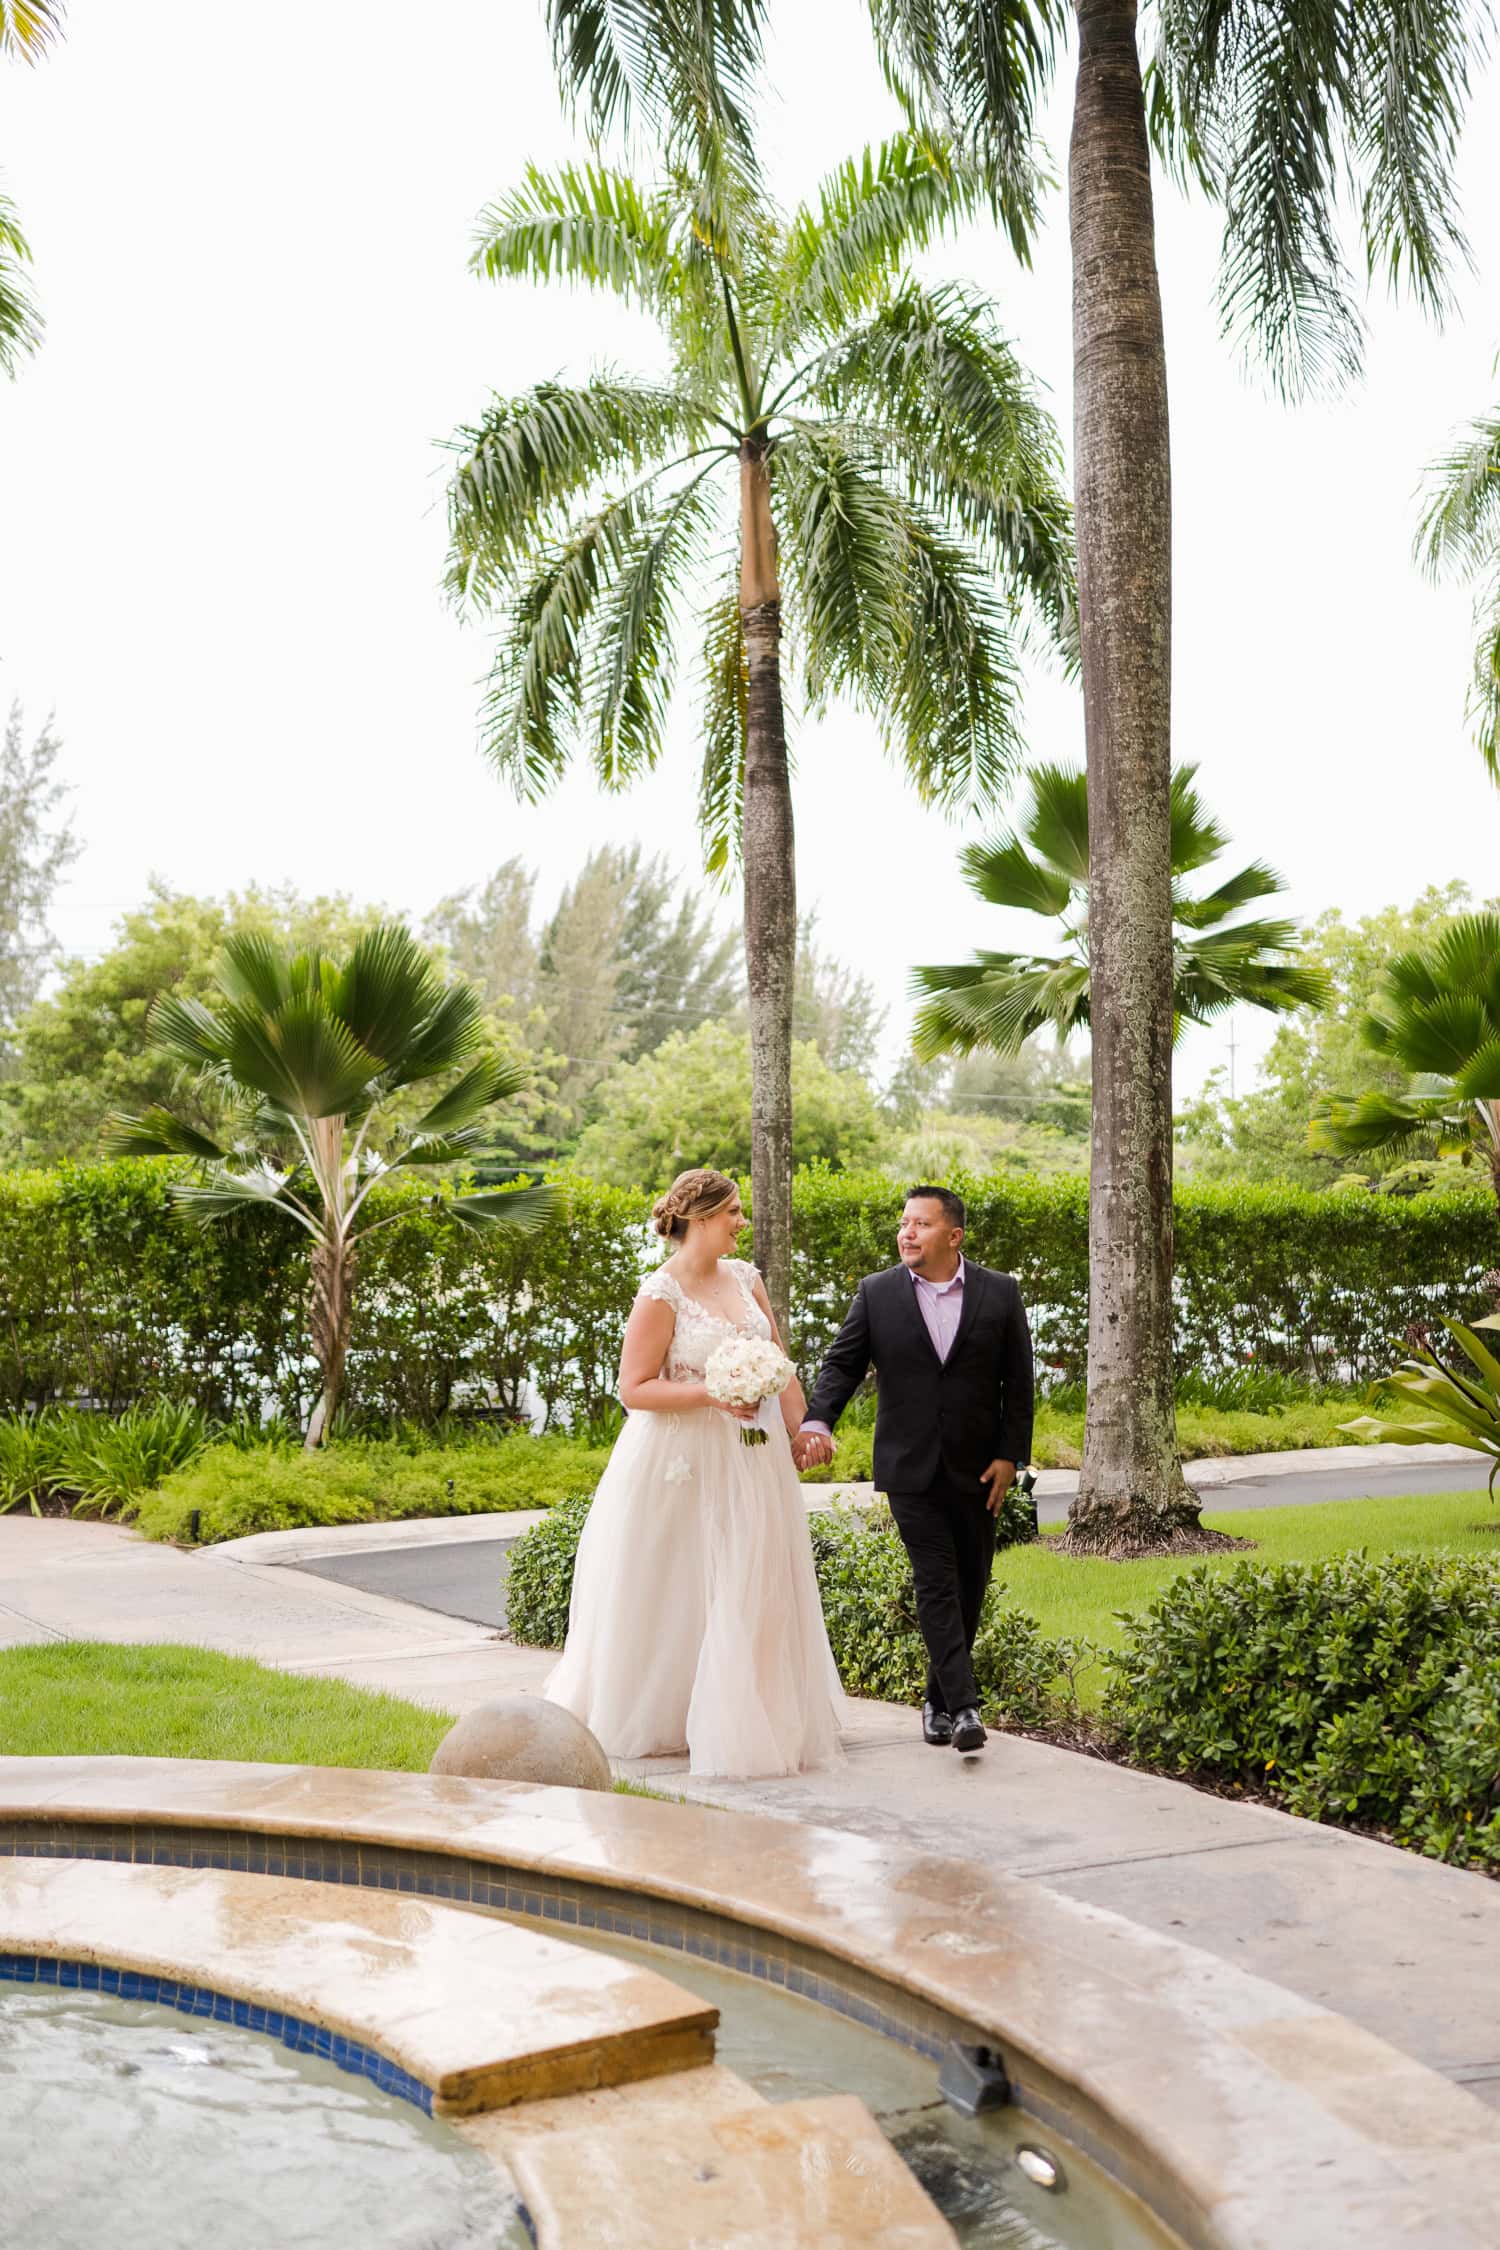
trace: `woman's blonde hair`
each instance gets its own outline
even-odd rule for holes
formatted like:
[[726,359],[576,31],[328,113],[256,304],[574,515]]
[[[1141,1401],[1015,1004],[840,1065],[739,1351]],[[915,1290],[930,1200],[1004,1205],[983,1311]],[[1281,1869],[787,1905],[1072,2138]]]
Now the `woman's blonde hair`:
[[690,1220],[709,1216],[725,1207],[739,1192],[736,1182],[719,1171],[709,1168],[694,1168],[678,1175],[667,1192],[654,1203],[652,1216],[657,1233],[677,1242],[685,1238]]

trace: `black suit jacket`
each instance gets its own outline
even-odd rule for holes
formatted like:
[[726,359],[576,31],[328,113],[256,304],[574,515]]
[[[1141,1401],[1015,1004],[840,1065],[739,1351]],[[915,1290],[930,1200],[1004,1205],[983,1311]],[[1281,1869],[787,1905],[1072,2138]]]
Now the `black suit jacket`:
[[1033,1358],[1029,1329],[1016,1278],[966,1261],[964,1299],[959,1327],[946,1361],[940,1361],[921,1312],[912,1276],[902,1264],[862,1280],[842,1327],[827,1354],[808,1407],[808,1418],[832,1426],[874,1363],[878,1402],[873,1465],[875,1484],[886,1493],[922,1493],[943,1473],[959,1488],[977,1484],[982,1470],[995,1458],[1025,1463],[1030,1457],[1034,1402]]

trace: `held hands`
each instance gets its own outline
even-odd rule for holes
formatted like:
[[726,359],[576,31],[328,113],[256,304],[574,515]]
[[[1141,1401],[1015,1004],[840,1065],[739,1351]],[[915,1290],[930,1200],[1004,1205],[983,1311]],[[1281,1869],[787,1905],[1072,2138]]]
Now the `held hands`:
[[1016,1462],[996,1459],[981,1472],[980,1482],[986,1486],[985,1507],[990,1514],[998,1516],[1004,1500],[1016,1479]]
[[792,1454],[795,1467],[800,1472],[812,1467],[830,1463],[834,1455],[833,1439],[825,1433],[810,1431],[801,1431],[792,1438]]

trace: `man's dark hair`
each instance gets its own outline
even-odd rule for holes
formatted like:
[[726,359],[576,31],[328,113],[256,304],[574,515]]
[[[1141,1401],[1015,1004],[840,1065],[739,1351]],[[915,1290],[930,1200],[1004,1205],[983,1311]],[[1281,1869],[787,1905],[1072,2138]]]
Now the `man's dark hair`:
[[966,1226],[966,1207],[962,1198],[955,1192],[945,1187],[932,1184],[918,1184],[907,1189],[905,1201],[920,1198],[936,1200],[942,1207],[951,1225],[961,1228]]

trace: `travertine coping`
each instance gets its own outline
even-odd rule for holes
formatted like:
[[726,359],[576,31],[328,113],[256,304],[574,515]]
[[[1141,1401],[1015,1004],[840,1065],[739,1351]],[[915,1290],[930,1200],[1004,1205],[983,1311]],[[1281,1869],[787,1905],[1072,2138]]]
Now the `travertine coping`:
[[692,2068],[711,2060],[717,2011],[654,1973],[516,1926],[403,1896],[223,1871],[18,1857],[0,1862],[0,1953],[92,1964],[201,1989],[323,2028],[389,2059],[431,2092],[434,2112],[458,2115]]
[[864,1970],[982,2032],[1001,2046],[1021,2087],[1059,2087],[1084,2123],[1104,2124],[1155,2202],[1190,2239],[1218,2250],[1491,2250],[1500,2235],[1500,2158],[1492,2114],[1470,2096],[1338,2016],[1209,1956],[1031,1882],[858,1837],[706,1807],[420,1775],[180,1761],[0,1759],[0,1822],[225,1831],[281,1838],[337,1838],[532,1872],[602,1892],[627,1891],[722,1916]]

